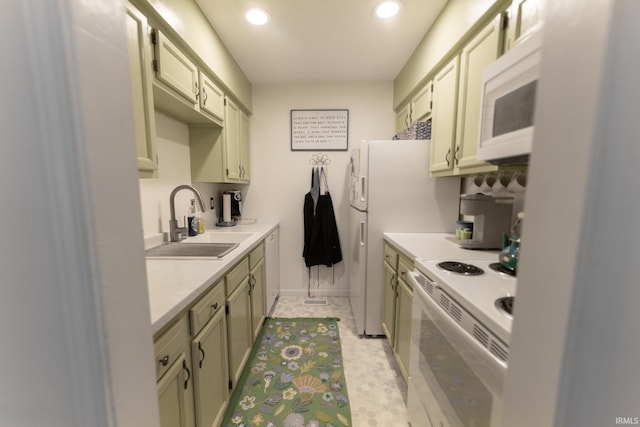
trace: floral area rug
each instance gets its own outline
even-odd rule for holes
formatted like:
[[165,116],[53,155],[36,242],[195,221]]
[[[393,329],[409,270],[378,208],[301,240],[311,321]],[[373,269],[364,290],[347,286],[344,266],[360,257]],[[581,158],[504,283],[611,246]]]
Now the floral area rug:
[[332,427],[351,426],[351,415],[343,368],[342,353],[337,322],[337,318],[267,318],[262,331],[255,344],[239,383],[230,402],[222,426],[301,427]]

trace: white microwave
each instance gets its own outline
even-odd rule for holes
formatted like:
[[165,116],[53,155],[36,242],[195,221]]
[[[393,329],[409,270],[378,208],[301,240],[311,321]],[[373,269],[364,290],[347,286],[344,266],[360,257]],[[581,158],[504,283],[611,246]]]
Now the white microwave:
[[528,156],[531,151],[534,129],[536,97],[539,75],[541,51],[541,34],[538,32],[533,34],[485,68],[483,75],[480,120],[480,128],[477,153],[477,159],[497,164],[523,164],[528,162]]

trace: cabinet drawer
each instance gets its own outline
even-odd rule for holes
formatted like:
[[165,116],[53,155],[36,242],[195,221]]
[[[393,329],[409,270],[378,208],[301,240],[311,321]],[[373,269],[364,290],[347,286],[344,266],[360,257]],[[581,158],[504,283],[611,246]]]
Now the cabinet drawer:
[[249,274],[249,261],[247,256],[243,260],[226,275],[226,294],[229,295],[236,289]]
[[218,310],[223,309],[225,302],[224,286],[221,280],[213,285],[213,287],[189,310],[191,331],[191,335],[195,336],[208,321],[215,315]]
[[249,270],[253,270],[255,267],[264,256],[264,247],[262,243],[261,243],[254,249],[253,249],[249,255]]
[[388,263],[390,267],[394,270],[397,270],[398,264],[398,254],[395,250],[394,248],[387,244],[385,244],[384,247],[384,261]]
[[398,277],[404,281],[411,289],[410,281],[408,280],[408,276],[410,272],[414,269],[413,261],[406,257],[400,256],[399,260],[398,271]]
[[186,354],[188,335],[188,328],[186,316],[183,316],[154,342],[154,348],[156,372],[157,379],[161,378],[176,360],[178,360],[181,354]]

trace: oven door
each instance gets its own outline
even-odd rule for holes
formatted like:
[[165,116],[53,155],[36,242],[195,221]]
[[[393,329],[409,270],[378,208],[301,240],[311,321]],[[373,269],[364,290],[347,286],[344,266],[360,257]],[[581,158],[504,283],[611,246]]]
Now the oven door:
[[[506,363],[493,356],[486,348],[481,345],[454,320],[449,313],[439,306],[416,279],[415,273],[410,275],[414,288],[412,315],[412,332],[409,374],[412,387],[427,413],[433,427],[496,427],[500,425],[503,396],[503,385],[507,367]],[[443,292],[436,286],[430,283],[434,295],[439,299]]]

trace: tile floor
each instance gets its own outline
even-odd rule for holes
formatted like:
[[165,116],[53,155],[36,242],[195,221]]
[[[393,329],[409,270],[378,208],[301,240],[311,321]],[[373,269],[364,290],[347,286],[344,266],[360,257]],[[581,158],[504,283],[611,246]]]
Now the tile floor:
[[275,317],[340,317],[339,330],[343,352],[343,359],[349,397],[351,402],[352,421],[354,427],[378,426],[393,427],[403,427],[408,425],[407,420],[406,405],[407,385],[400,373],[388,342],[383,338],[360,338],[355,331],[355,323],[347,297],[338,297],[318,298],[328,300],[328,305],[313,305],[303,304],[306,298],[300,297],[281,296],[271,315]]

